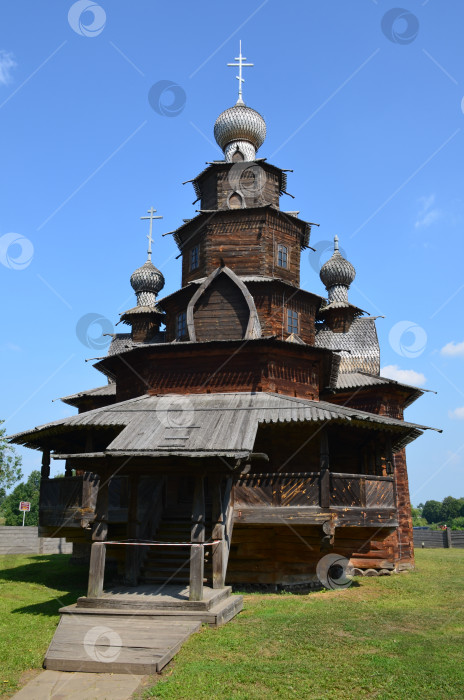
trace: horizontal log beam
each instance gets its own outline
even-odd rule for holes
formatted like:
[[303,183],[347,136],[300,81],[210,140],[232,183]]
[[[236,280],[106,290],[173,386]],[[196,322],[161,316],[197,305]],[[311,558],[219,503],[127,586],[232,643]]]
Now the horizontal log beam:
[[307,524],[322,525],[325,521],[333,519],[337,527],[359,526],[368,527],[397,527],[396,511],[392,509],[335,508],[325,509],[314,507],[270,506],[243,507],[234,508],[234,523],[277,524]]

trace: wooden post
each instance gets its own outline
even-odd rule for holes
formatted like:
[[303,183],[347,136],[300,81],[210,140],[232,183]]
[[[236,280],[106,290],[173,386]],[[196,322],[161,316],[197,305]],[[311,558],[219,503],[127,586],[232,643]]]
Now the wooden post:
[[226,533],[227,515],[230,504],[232,485],[232,478],[227,479],[224,496],[221,487],[222,478],[218,477],[213,484],[213,509],[212,513],[213,521],[212,539],[221,541],[217,544],[213,545],[212,558],[213,580],[213,588],[223,588],[225,584],[225,579],[227,566],[229,543],[226,538],[228,533]]
[[204,476],[196,476],[193,498],[191,540],[193,544],[190,549],[190,579],[189,600],[196,601],[203,600],[204,555],[205,527],[205,508],[204,485]]
[[92,530],[92,539],[87,597],[99,597],[103,591],[106,554],[106,547],[104,543],[107,537],[108,527],[108,496],[109,480],[107,474],[101,473],[96,505],[95,518]]
[[42,455],[41,478],[44,479],[48,479],[50,475],[50,450],[46,449],[44,449]]
[[322,427],[320,435],[320,508],[330,508],[330,494],[329,449],[327,427]]
[[[139,479],[138,475],[130,475],[129,480],[129,493],[128,516],[128,522],[127,533],[128,539],[136,539],[138,535],[138,521],[137,517],[138,501],[138,493]],[[138,581],[139,548],[135,546],[127,546],[125,556],[125,578],[128,586],[136,586]]]
[[447,527],[445,532],[446,534],[446,547],[448,548],[452,548],[452,533],[451,528]]

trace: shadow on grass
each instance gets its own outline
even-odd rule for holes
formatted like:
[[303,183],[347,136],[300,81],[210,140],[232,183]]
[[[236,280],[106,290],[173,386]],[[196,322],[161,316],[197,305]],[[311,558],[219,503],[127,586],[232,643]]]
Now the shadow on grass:
[[69,566],[70,555],[31,555],[25,563],[18,566],[12,566],[0,570],[0,583],[27,583],[45,587],[58,592],[50,600],[12,610],[13,613],[25,613],[50,616],[56,616],[60,607],[75,603],[78,597],[85,594],[87,585],[88,570],[87,566]]

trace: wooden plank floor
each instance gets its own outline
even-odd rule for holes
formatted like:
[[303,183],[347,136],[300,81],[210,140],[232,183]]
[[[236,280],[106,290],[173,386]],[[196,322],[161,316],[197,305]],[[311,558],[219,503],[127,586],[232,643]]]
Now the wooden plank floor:
[[148,674],[158,672],[170,661],[190,635],[200,629],[201,621],[170,621],[148,620],[142,616],[95,614],[91,616],[77,612],[62,616],[59,625],[45,657],[45,668],[53,670],[69,671]]
[[97,598],[80,597],[77,602],[78,608],[106,608],[157,609],[208,610],[230,596],[232,590],[230,586],[219,589],[213,589],[204,585],[202,601],[189,601],[189,587],[184,585],[168,584],[159,585],[148,584],[135,587],[120,586],[107,589]]

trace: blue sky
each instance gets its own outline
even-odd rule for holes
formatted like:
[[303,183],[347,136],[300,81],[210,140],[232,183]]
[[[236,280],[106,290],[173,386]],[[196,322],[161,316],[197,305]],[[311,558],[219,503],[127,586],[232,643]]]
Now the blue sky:
[[[103,383],[87,359],[103,354],[102,348],[87,347],[75,333],[80,318],[97,313],[111,325],[134,301],[129,274],[145,260],[147,226],[139,218],[152,204],[165,219],[155,224],[154,262],[165,273],[167,294],[180,286],[180,264],[173,238],[160,236],[194,214],[192,186],[180,184],[202,171],[205,162],[222,156],[213,139],[214,120],[236,97],[235,69],[227,68],[243,41],[243,52],[256,66],[245,73],[244,100],[264,115],[269,133],[259,155],[284,168],[292,168],[288,188],[296,199],[284,198],[283,208],[300,210],[301,218],[321,224],[313,229],[312,244],[320,249],[335,235],[358,272],[349,299],[372,314],[386,316],[377,322],[382,351],[382,366],[393,376],[433,390],[406,411],[409,420],[445,429],[442,435],[429,431],[407,449],[412,501],[464,495],[464,328],[463,324],[464,282],[462,273],[464,94],[462,35],[464,7],[459,0],[410,0],[403,9],[383,0],[299,0],[170,2],[101,0],[93,15],[84,5],[62,0],[39,3],[17,0],[0,8],[0,179],[0,278],[3,313],[1,341],[2,385],[0,413],[10,434],[75,412],[52,399]],[[171,92],[161,94],[156,112],[147,99],[150,89],[163,80],[180,86],[178,115],[166,117]],[[311,252],[303,253],[301,286],[317,293],[324,293]],[[39,466],[40,454],[23,449],[25,473]]]

